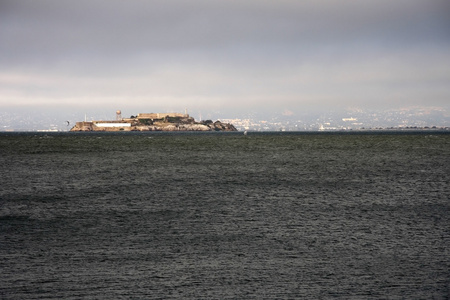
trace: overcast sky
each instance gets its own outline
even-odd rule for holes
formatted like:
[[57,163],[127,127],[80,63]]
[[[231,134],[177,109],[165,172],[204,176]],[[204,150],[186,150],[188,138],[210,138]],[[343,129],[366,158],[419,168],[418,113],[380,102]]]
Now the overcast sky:
[[0,0],[0,108],[21,107],[101,107],[126,110],[131,107],[147,112],[162,108],[181,110],[185,108],[206,110],[223,109],[305,111],[309,109],[399,107],[416,105],[450,107],[450,2],[446,0],[231,0],[176,0],[120,1]]

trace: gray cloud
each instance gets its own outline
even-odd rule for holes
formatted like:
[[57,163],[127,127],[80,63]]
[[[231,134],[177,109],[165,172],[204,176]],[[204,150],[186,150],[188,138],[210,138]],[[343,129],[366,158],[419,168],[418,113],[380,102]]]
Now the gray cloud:
[[1,1],[0,9],[0,64],[0,105],[55,103],[88,105],[93,102],[123,104],[130,100],[150,106],[161,98],[172,105],[225,106],[246,104],[251,107],[284,105],[288,107],[297,107],[311,102],[319,105],[405,105],[409,103],[448,105],[450,73],[450,38],[449,3],[440,0],[358,1],[271,1],[259,0],[223,1],[200,0],[186,1],[176,0],[154,1],[57,1],[51,0],[25,1]]

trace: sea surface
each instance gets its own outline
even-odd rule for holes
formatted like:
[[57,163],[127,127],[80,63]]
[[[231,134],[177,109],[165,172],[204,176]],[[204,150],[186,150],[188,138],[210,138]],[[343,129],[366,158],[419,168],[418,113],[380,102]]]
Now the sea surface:
[[339,299],[450,299],[450,133],[429,132],[324,133],[218,133],[0,133],[0,299]]

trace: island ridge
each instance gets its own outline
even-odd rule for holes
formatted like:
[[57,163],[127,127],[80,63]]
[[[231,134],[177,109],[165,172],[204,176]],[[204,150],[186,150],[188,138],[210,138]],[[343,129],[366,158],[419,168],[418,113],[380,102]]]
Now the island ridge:
[[189,116],[187,113],[183,114],[179,113],[141,113],[136,116],[132,116],[129,118],[122,118],[120,109],[116,113],[116,120],[104,121],[86,121],[76,122],[76,125],[69,131],[238,131],[231,123],[223,123],[218,120],[214,122],[210,120],[196,122],[194,118]]

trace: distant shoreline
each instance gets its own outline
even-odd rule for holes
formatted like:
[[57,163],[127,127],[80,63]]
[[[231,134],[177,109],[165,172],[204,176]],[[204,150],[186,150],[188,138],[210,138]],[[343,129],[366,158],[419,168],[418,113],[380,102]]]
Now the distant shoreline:
[[[432,133],[443,134],[450,134],[450,130],[449,126],[444,128],[439,128],[417,129],[413,128],[403,129],[394,128],[396,129],[386,128],[369,129],[331,130],[318,130],[280,131],[257,131],[247,130],[247,134],[325,134],[403,134],[428,134]],[[22,133],[35,134],[63,134],[65,133],[73,135],[82,134],[98,134],[102,135],[115,134],[125,134],[123,135],[135,134],[148,135],[163,134],[221,134],[242,135],[244,131],[91,131],[45,130],[6,130],[4,131],[0,131],[0,134],[18,134]]]

